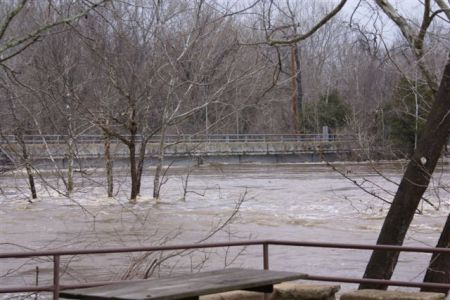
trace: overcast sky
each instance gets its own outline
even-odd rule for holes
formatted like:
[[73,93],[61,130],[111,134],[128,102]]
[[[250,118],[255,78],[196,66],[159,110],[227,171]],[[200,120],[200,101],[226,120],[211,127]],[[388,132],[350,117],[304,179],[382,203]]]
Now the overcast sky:
[[[339,14],[343,20],[348,21],[350,20],[350,16],[353,16],[352,21],[357,23],[366,28],[367,31],[376,32],[382,35],[386,42],[388,43],[396,39],[401,35],[396,25],[386,17],[384,13],[379,9],[374,0],[348,0],[342,11]],[[389,0],[390,3],[398,10],[401,15],[412,23],[419,24],[423,14],[423,0]],[[335,7],[340,1],[340,0],[274,0],[280,3],[284,3],[288,1],[292,4],[302,4],[317,3],[325,3],[330,5],[330,7]],[[255,1],[253,0],[212,0],[218,3],[226,3],[232,7],[235,6],[241,9],[249,5]],[[316,16],[316,19],[319,20],[321,16]],[[354,11],[357,6],[358,10]],[[375,14],[377,10],[379,14]]]
[[[363,25],[367,26],[368,31],[372,26],[376,26],[378,31],[382,32],[383,36],[387,41],[395,39],[395,37],[399,35],[399,30],[381,11],[379,15],[381,19],[374,23],[375,17],[372,9],[377,7],[374,0],[349,0],[349,1],[344,8],[342,13],[348,16],[351,15],[359,2],[361,3],[354,15],[354,20]],[[418,20],[421,20],[423,12],[423,5],[421,4],[422,0],[391,0],[390,3],[400,12],[402,16],[406,18],[412,22],[417,24]],[[336,3],[340,2],[337,0],[328,0],[331,2]]]
[[[408,17],[420,16],[423,11],[423,5],[421,4],[422,0],[390,0],[389,2],[396,8],[404,15]],[[358,0],[349,0],[345,9],[350,12],[360,1]],[[375,7],[376,5],[374,0],[361,0],[361,8],[366,8],[371,5]],[[331,2],[337,3],[340,1],[335,0],[331,0]]]

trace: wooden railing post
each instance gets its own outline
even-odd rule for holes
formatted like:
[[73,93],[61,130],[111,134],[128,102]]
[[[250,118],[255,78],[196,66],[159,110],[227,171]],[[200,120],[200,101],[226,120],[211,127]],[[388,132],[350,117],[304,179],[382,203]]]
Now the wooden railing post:
[[60,283],[60,255],[54,255],[53,258],[53,298],[54,300],[58,300],[59,299]]
[[[269,270],[269,243],[265,242],[263,244],[263,269],[265,270]],[[263,300],[269,300],[271,294],[265,293],[263,298],[265,299]]]
[[264,270],[268,270],[269,268],[269,244],[265,242],[263,244],[263,266]]

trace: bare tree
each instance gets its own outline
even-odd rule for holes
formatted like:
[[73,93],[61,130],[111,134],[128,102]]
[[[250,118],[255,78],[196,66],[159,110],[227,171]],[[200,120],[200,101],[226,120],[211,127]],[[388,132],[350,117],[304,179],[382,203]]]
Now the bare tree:
[[[81,1],[73,11],[70,7],[64,11],[68,14],[60,14],[66,3],[53,3],[50,1],[46,4],[36,3],[26,0],[21,0],[8,3],[3,3],[0,7],[3,17],[0,23],[0,65],[4,71],[10,75],[14,75],[15,58],[26,50],[36,42],[46,36],[52,29],[57,28],[64,24],[69,24],[78,20],[83,17],[87,16],[90,12],[108,1],[103,0],[95,2],[87,1]],[[24,138],[25,129],[23,121],[19,119],[19,115],[16,104],[17,96],[12,99],[11,95],[8,99],[9,106],[13,120],[16,124],[15,134],[18,142],[22,150],[21,156],[28,176],[32,198],[35,199],[37,196],[32,169],[31,160]],[[36,22],[27,26],[18,25],[26,18],[30,21],[36,17]],[[46,17],[42,14],[34,13],[45,6],[49,9]],[[10,89],[10,92],[14,93],[14,91]],[[13,82],[16,78],[13,76]]]
[[[450,59],[448,59],[439,85],[424,61],[424,41],[430,25],[434,18],[443,14],[450,16],[448,5],[443,1],[434,1],[441,8],[435,12],[431,12],[431,1],[424,1],[424,15],[418,30],[412,25],[387,1],[377,0],[376,3],[383,11],[398,27],[407,41],[412,52],[424,77],[427,81],[431,89],[436,91],[434,101],[422,137],[418,142],[393,201],[380,233],[377,244],[388,244],[401,245],[424,192],[427,188],[443,148],[447,142],[450,128],[450,102],[447,97],[450,93]],[[398,258],[399,252],[374,251],[366,269],[364,277],[389,279],[394,271]],[[275,45],[292,44],[304,40],[316,32],[320,27],[331,19],[342,7],[346,1],[341,1],[337,7],[328,14],[306,33],[284,38],[274,38],[282,28],[276,28],[267,37],[268,44]],[[362,284],[359,288],[386,288],[386,285]],[[445,275],[447,282],[449,277]],[[441,243],[445,240],[441,238]]]
[[[418,142],[415,150],[407,167],[377,240],[377,244],[388,244],[401,245],[422,197],[429,184],[432,175],[448,139],[450,127],[450,102],[447,97],[450,93],[450,58],[448,59],[439,85],[422,62],[424,39],[431,21],[439,12],[431,13],[430,7],[431,1],[424,1],[424,14],[421,26],[418,32],[392,7],[388,1],[375,1],[391,20],[395,22],[408,42],[418,61],[419,66],[430,87],[437,91],[426,124],[422,137]],[[390,279],[394,270],[398,259],[399,252],[374,251],[366,268],[365,277]],[[362,284],[359,288],[387,288],[383,285]],[[441,12],[445,12],[447,8],[437,1],[437,4],[441,5]],[[441,280],[448,282],[448,276],[442,276]],[[434,272],[432,267],[429,272]]]
[[[37,199],[37,193],[32,165],[31,164],[29,151],[25,142],[24,137],[27,128],[27,118],[22,115],[18,110],[15,103],[17,95],[15,95],[14,90],[7,83],[1,85],[2,88],[7,96],[7,100],[9,105],[9,109],[12,117],[13,125],[11,125],[16,127],[12,130],[20,150],[20,153],[14,153],[16,157],[20,157],[19,166],[24,166],[27,174],[30,191],[32,199]],[[9,141],[6,139],[9,142],[15,142],[13,141]]]

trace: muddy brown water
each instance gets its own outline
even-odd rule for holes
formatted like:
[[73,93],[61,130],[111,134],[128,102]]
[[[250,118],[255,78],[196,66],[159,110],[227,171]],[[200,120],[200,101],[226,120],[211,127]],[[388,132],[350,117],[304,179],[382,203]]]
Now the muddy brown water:
[[[183,185],[187,176],[187,169],[175,168],[171,170],[163,187],[160,202],[151,199],[152,181],[151,170],[143,179],[143,190],[137,204],[128,204],[127,197],[129,183],[125,173],[116,172],[116,196],[112,199],[106,198],[101,170],[94,170],[87,176],[78,175],[76,191],[69,198],[57,192],[63,189],[62,183],[47,173],[46,184],[38,179],[40,199],[32,204],[27,202],[26,182],[21,174],[0,177],[0,252],[52,249],[73,249],[191,243],[200,242],[210,235],[207,242],[255,239],[273,239],[374,244],[388,207],[379,197],[390,200],[402,173],[402,164],[377,164],[377,171],[365,164],[342,164],[337,167],[370,192],[369,194],[325,165],[296,165],[210,166],[193,169],[189,176],[186,198],[183,199]],[[186,272],[234,266],[262,268],[262,248],[254,246],[178,253],[122,254],[63,257],[63,281],[68,282],[81,282],[141,277],[150,269],[153,275]],[[364,251],[270,246],[270,269],[298,271],[317,275],[361,277],[370,252]],[[449,211],[450,199],[448,192],[436,187],[450,184],[450,171],[444,166],[434,176],[432,186],[426,196],[440,209],[436,210],[427,204],[422,205],[423,214],[416,216],[408,234],[405,245],[434,246]],[[48,258],[35,259],[5,260],[0,261],[0,286],[34,284],[37,277],[41,284],[50,283],[51,265]],[[430,256],[426,254],[402,254],[394,278],[402,280],[421,281]],[[223,226],[238,205],[240,210],[230,222]],[[156,261],[159,268],[152,268]],[[40,268],[37,276],[36,267]]]

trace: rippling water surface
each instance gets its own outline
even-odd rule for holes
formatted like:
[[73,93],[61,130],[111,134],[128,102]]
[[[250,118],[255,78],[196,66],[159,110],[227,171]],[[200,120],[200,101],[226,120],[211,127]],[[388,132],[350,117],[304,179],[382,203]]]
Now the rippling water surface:
[[[208,242],[247,239],[275,239],[374,244],[388,206],[380,198],[390,201],[402,174],[402,165],[398,164],[377,165],[377,171],[367,165],[337,165],[338,169],[360,186],[324,165],[238,166],[210,166],[190,170],[186,198],[183,199],[183,185],[187,177],[187,169],[171,169],[162,190],[162,195],[159,203],[152,199],[152,181],[151,170],[143,179],[143,190],[137,204],[128,204],[127,197],[129,183],[126,174],[116,174],[116,196],[112,199],[106,199],[102,173],[98,170],[87,176],[78,176],[76,190],[70,198],[58,193],[58,187],[62,190],[61,182],[49,176],[46,184],[39,180],[39,200],[31,204],[26,201],[26,183],[21,175],[0,178],[0,252],[49,249],[65,249],[191,243],[202,241],[208,237]],[[149,270],[153,275],[229,266],[262,267],[261,247],[249,247],[177,253],[169,253],[105,255],[64,258],[63,279],[71,282],[139,277]],[[370,253],[364,251],[283,247],[270,247],[270,265],[271,269],[290,270],[332,276],[361,276]],[[408,234],[406,245],[435,245],[449,210],[450,196],[443,189],[433,188],[426,195],[439,209],[424,204],[420,207],[424,214],[416,216]],[[25,260],[3,260],[0,266],[0,285],[35,284],[37,276],[41,284],[48,283],[51,265],[47,259]],[[420,281],[429,258],[426,254],[402,254],[395,275],[396,279]],[[450,171],[442,168],[434,177],[432,186],[449,185]],[[226,223],[237,207],[239,210],[230,223]]]

